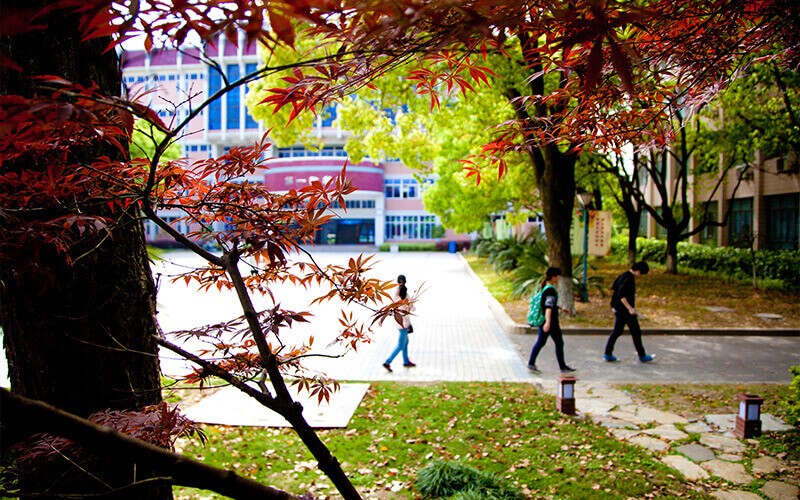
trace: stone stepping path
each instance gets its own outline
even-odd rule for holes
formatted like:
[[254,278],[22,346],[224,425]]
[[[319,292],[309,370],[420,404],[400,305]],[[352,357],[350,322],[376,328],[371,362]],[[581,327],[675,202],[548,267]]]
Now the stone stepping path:
[[[627,393],[601,382],[580,384],[575,386],[576,407],[579,413],[606,427],[616,438],[644,448],[670,467],[681,473],[686,479],[702,486],[704,481],[713,477],[724,480],[729,486],[723,490],[711,485],[707,488],[714,497],[723,500],[763,500],[762,496],[746,491],[751,483],[767,479],[759,491],[770,500],[798,499],[800,492],[800,467],[769,456],[758,457],[749,462],[743,456],[749,446],[756,445],[756,440],[740,440],[733,436],[734,415],[707,415],[704,420],[690,421],[679,415],[636,404]],[[784,431],[790,429],[783,421],[769,414],[762,414],[762,430],[767,431]],[[556,384],[547,382],[542,385],[544,391],[555,394]],[[688,442],[690,435],[699,435],[699,442]]]

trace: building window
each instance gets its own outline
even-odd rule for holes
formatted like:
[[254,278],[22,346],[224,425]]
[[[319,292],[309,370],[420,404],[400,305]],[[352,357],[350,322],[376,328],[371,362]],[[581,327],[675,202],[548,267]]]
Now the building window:
[[[221,110],[222,106],[221,99],[217,98],[208,105],[208,128],[211,130],[221,130]],[[214,68],[209,68],[208,87],[208,93],[209,97],[219,90],[220,90],[222,81],[221,76]]]
[[[229,130],[235,130],[240,128],[240,112],[241,98],[240,100],[241,87],[237,87],[235,88],[229,89],[225,98],[227,103],[226,122],[226,128]],[[234,82],[240,79],[240,70],[238,64],[227,65],[227,76],[229,82]]]
[[386,198],[418,198],[420,195],[420,186],[416,179],[410,178],[412,179],[385,179],[385,194]]
[[[351,199],[349,200],[345,200],[345,209],[375,209],[375,200],[365,199]],[[338,201],[333,201],[330,205],[331,208],[342,208]]]
[[800,194],[796,193],[791,194],[771,196],[766,197],[767,219],[767,233],[766,242],[767,248],[775,250],[781,249],[798,250],[798,228],[800,225],[800,216],[799,212],[800,198]]
[[430,215],[398,215],[394,216],[386,216],[385,233],[386,240],[405,240],[428,239],[434,239],[433,235],[434,229],[438,224],[436,216]]
[[735,247],[749,248],[751,246],[752,234],[753,208],[753,198],[745,198],[741,199],[735,199],[731,200],[730,228],[729,235],[729,245]]
[[205,144],[201,144],[199,145],[196,144],[192,145],[183,145],[184,152],[183,156],[187,158],[193,153],[205,153],[202,155],[208,158],[212,158],[212,146]]
[[326,146],[319,150],[313,151],[301,146],[293,146],[295,147],[282,148],[278,148],[276,154],[277,158],[315,157],[348,157],[342,146]]
[[[245,109],[245,127],[248,129],[258,129],[258,124],[255,120],[250,114],[249,109]],[[255,63],[248,63],[245,67],[246,74],[250,75],[254,73],[258,70],[258,65]],[[249,86],[245,92],[249,92]]]
[[[708,225],[702,231],[699,236],[701,244],[712,246],[716,246],[718,241],[717,237],[718,233],[718,226]],[[713,201],[703,204],[704,210],[699,213],[700,217],[703,217],[705,221],[712,222],[718,222],[718,202]]]
[[334,121],[337,117],[337,110],[336,106],[329,106],[325,108],[323,113],[322,126],[325,127],[331,127]]
[[637,236],[647,238],[648,234],[649,225],[651,217],[647,211],[643,210],[639,216],[640,221],[639,228]]
[[[174,227],[178,232],[185,235],[188,234],[188,226],[185,219],[177,216],[165,216],[161,218],[167,223]],[[163,231],[152,220],[145,220],[144,227],[145,225],[145,235],[148,240],[155,240]]]

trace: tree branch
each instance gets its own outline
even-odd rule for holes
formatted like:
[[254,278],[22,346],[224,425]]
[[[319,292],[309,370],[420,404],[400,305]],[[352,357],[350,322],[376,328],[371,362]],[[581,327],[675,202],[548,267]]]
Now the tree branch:
[[42,402],[15,395],[3,387],[0,391],[0,405],[3,410],[3,423],[16,431],[46,432],[66,437],[83,445],[115,454],[122,455],[155,464],[171,484],[210,490],[236,499],[272,499],[279,500],[300,498],[291,493],[259,483],[250,479],[238,476],[235,472],[212,467],[158,447],[127,435],[96,424]]

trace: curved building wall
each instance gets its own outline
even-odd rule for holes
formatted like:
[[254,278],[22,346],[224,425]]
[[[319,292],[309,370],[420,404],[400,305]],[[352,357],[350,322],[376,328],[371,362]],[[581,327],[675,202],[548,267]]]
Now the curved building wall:
[[[283,191],[304,186],[315,180],[324,182],[339,175],[345,163],[342,158],[320,159],[296,158],[289,159],[274,159],[266,163],[267,167],[264,177],[265,186],[272,190]],[[384,189],[384,174],[383,169],[380,165],[367,162],[356,164],[348,164],[345,173],[359,191],[365,191],[382,193]]]
[[[357,191],[345,197],[344,206],[335,203],[332,209],[336,217],[324,226],[315,240],[318,244],[371,244],[434,241],[439,218],[425,211],[422,201],[422,192],[433,179],[421,179],[397,159],[380,162],[367,161],[346,165],[347,175]],[[242,37],[238,45],[231,44],[222,37],[217,44],[198,48],[187,48],[180,52],[174,50],[134,51],[121,53],[124,86],[133,94],[148,90],[142,102],[152,107],[167,124],[184,120],[220,87],[222,76],[215,68],[219,68],[232,81],[254,71],[259,62],[255,46],[245,44]],[[335,126],[336,110],[335,106],[323,116],[318,116],[314,130],[309,132],[324,143],[322,149],[310,150],[299,144],[287,147],[272,147],[269,159],[246,180],[263,183],[270,189],[279,192],[300,188],[315,180],[325,182],[340,173],[347,160],[345,132]],[[192,118],[186,133],[179,140],[184,156],[190,163],[223,154],[232,147],[252,144],[267,131],[251,117],[244,101],[247,87],[218,98]],[[148,243],[167,245],[172,239],[151,222],[146,220],[145,227]],[[181,213],[162,211],[162,215],[184,234],[195,229],[180,219]],[[470,238],[447,233],[445,240]],[[214,69],[208,63],[209,58],[217,64]]]

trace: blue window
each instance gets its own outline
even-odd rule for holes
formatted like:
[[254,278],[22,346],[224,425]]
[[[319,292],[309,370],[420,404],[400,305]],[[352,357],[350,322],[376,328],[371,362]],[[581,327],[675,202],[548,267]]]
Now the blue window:
[[[250,114],[249,110],[245,109],[245,128],[250,129],[258,129],[258,123],[253,118]],[[247,63],[245,69],[247,75],[257,72],[258,66],[256,63]],[[245,92],[249,92],[248,88]]]
[[434,239],[433,233],[438,221],[434,215],[397,215],[395,216],[386,216],[385,231],[385,238],[388,240],[430,239]]
[[420,186],[416,179],[410,178],[412,179],[385,179],[385,194],[386,198],[418,198],[420,193]]
[[401,198],[401,179],[385,179],[384,183],[385,185],[385,198]]
[[[240,129],[240,115],[239,117],[241,101],[240,97],[241,93],[241,87],[235,87],[237,88],[230,89],[226,96],[227,109],[226,118],[226,129]],[[234,82],[240,78],[240,72],[238,64],[232,64],[227,66],[227,76],[229,82]]]
[[[211,130],[221,130],[221,99],[216,99],[211,102],[208,108],[208,128]],[[221,75],[214,69],[210,67],[208,82],[209,96],[211,96],[221,88]]]
[[329,106],[324,109],[323,115],[322,126],[325,127],[330,127],[333,125],[333,121],[337,118],[337,109],[335,105],[333,106]]
[[753,198],[744,198],[731,200],[731,206],[729,244],[730,246],[748,248],[751,246],[752,225],[753,217]]
[[[700,242],[705,245],[713,246],[717,245],[718,226],[709,225],[704,228],[700,235]],[[718,203],[714,201],[703,203],[703,207],[707,210],[701,212],[701,217],[704,217],[704,221],[713,222],[717,221],[718,215]]]
[[791,194],[772,196],[766,197],[767,219],[767,233],[766,244],[769,249],[779,249],[798,250],[798,228],[800,225],[800,194],[793,193]]

